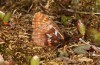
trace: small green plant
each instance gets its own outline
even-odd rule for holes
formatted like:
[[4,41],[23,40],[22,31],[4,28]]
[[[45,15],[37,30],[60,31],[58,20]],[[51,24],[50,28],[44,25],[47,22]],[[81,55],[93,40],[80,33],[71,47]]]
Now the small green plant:
[[9,11],[4,17],[3,19],[3,23],[4,25],[8,25],[8,22],[10,18],[11,14]]
[[2,20],[5,15],[5,13],[1,11],[0,12],[0,20]]
[[40,61],[40,58],[37,56],[33,56],[30,63],[32,65],[39,65]]
[[80,33],[80,34],[84,36],[86,32],[86,28],[84,24],[83,24],[81,20],[78,20],[77,23],[77,28]]
[[93,28],[89,28],[89,30],[87,30],[88,39],[90,39],[93,43],[94,41],[95,45],[100,46],[100,32],[97,30]]
[[0,12],[0,20],[4,22],[3,23],[4,25],[8,25],[9,22],[8,22],[10,18],[11,14],[12,13],[8,12],[6,14],[1,11]]
[[70,17],[67,17],[64,15],[61,16],[61,21],[63,25],[66,25],[70,22],[67,20],[70,20]]
[[76,54],[87,54],[89,52],[87,50],[91,49],[91,46],[89,45],[81,45],[83,46],[79,46],[73,49]]

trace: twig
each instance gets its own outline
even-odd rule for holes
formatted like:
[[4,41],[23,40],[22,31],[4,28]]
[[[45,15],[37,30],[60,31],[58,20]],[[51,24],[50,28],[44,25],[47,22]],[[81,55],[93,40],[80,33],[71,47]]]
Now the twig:
[[28,12],[29,13],[33,6],[33,4],[29,7]]
[[56,3],[62,8],[68,12],[76,13],[81,14],[89,14],[96,15],[100,15],[100,13],[98,12],[84,12],[76,11],[72,9],[68,9],[61,4],[55,0]]
[[100,13],[92,12],[83,12],[77,11],[74,13],[85,14],[89,14],[96,15],[100,15]]
[[81,38],[78,39],[85,44],[90,45],[89,42],[86,42]]

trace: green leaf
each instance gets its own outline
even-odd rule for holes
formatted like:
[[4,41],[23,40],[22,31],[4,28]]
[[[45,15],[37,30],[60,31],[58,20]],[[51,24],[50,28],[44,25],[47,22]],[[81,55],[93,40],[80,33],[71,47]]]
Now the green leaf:
[[4,17],[3,20],[3,22],[8,22],[10,18],[11,14],[9,11]]
[[78,20],[77,23],[77,28],[80,33],[80,34],[84,36],[86,32],[86,28],[84,24],[83,24],[81,20]]
[[95,7],[94,7],[96,12],[100,12],[100,0],[96,0],[96,4]]
[[27,60],[26,60],[29,64],[30,62],[30,61],[32,57],[33,56],[26,56],[26,57]]
[[4,19],[3,18],[5,15],[6,14],[1,11],[0,12],[0,19]]
[[82,45],[84,46],[79,46],[75,48],[74,47],[74,52],[78,54],[87,54],[88,53],[87,50],[88,50],[92,47],[89,45]]
[[87,29],[87,33],[88,39],[89,39],[97,45],[100,46],[100,32],[95,29],[91,28],[88,30]]
[[96,5],[100,5],[100,0],[96,0]]
[[34,65],[39,65],[40,61],[40,58],[37,56],[33,56],[31,60],[31,63],[29,64]]
[[68,23],[69,17],[67,17],[64,15],[61,16],[61,23],[62,21],[63,25],[67,25]]

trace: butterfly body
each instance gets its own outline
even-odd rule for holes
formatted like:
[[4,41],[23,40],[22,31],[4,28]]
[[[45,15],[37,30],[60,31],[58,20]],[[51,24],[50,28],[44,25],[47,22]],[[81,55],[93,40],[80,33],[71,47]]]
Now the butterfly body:
[[62,40],[64,40],[63,34],[61,32],[59,28],[56,23],[51,20],[53,19],[51,19],[46,15],[40,12],[36,13],[35,13],[32,24],[34,25],[32,26],[33,28],[32,38],[34,43],[37,45],[44,46],[54,46],[58,45],[58,43]]

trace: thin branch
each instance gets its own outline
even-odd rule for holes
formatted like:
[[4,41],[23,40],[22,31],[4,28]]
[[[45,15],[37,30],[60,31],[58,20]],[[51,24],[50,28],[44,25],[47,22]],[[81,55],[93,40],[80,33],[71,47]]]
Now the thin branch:
[[62,8],[68,12],[76,13],[81,14],[89,14],[96,15],[100,15],[100,13],[98,12],[84,12],[76,11],[72,9],[68,9],[61,4],[55,0],[56,3]]

